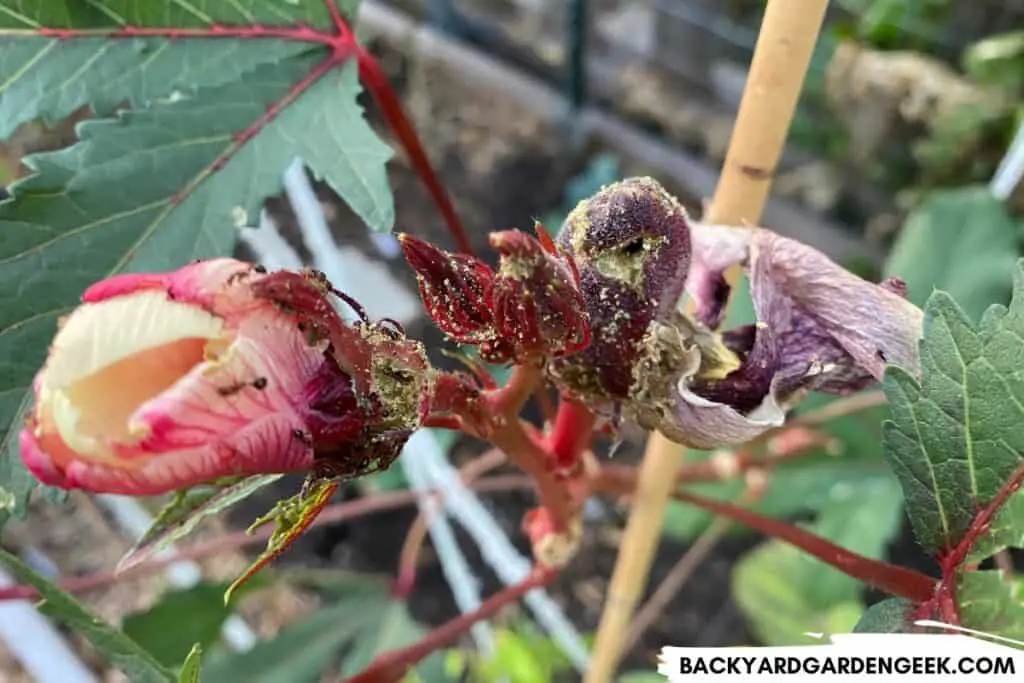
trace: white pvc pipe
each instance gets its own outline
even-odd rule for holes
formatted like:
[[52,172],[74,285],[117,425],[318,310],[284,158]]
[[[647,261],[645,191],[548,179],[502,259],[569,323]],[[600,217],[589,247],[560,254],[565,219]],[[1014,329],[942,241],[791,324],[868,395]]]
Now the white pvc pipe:
[[990,190],[997,199],[1005,202],[1020,183],[1024,174],[1024,123],[1018,128],[1009,148],[1000,163],[990,183]]
[[[479,608],[482,602],[479,579],[473,573],[469,563],[457,543],[443,503],[439,504],[437,498],[426,493],[432,488],[431,476],[424,469],[423,458],[417,455],[424,448],[437,448],[436,438],[430,430],[420,430],[412,435],[399,461],[412,490],[422,494],[418,501],[419,509],[427,517],[429,533],[441,567],[461,614],[471,613]],[[494,634],[488,622],[484,621],[474,625],[470,631],[478,650],[487,657],[495,651]]]
[[[421,310],[419,298],[393,277],[383,264],[366,258],[358,249],[337,244],[331,232],[319,200],[299,158],[289,166],[284,176],[284,187],[297,219],[303,240],[312,256],[312,266],[324,273],[335,287],[361,303],[373,317],[389,317],[407,324],[418,316]],[[400,250],[394,236],[371,232],[376,248],[390,260]],[[346,303],[340,302],[339,311],[347,321],[355,321],[355,315]]]
[[258,228],[244,227],[240,228],[240,239],[256,254],[256,261],[271,270],[285,270],[298,271],[303,268],[303,263],[299,255],[281,234],[275,222],[265,209],[260,213],[260,222]]
[[[436,441],[423,439],[415,448],[416,457],[429,464],[429,470],[435,486],[442,491],[447,511],[470,535],[477,544],[484,559],[507,587],[527,580],[533,564],[517,550],[491,514],[483,505],[475,493],[465,486],[458,471],[452,466]],[[567,656],[579,673],[585,673],[589,664],[589,652],[581,635],[559,606],[551,599],[546,590],[539,588],[526,593],[524,600],[538,622]]]
[[[28,600],[0,601],[0,639],[36,683],[100,683],[98,679],[75,654],[51,623]],[[16,584],[12,577],[0,568],[0,587],[8,587]]]

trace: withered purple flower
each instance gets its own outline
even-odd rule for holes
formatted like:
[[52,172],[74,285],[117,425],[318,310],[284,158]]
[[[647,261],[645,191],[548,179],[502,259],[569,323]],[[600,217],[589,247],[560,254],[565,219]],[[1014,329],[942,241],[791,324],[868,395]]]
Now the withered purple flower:
[[[700,449],[740,444],[783,422],[786,413],[811,390],[844,395],[880,380],[888,362],[919,372],[918,345],[923,319],[922,311],[907,301],[901,282],[894,279],[876,285],[851,274],[815,249],[767,230],[704,225],[688,221],[682,207],[652,180],[629,180],[609,187],[580,205],[567,220],[558,240],[572,245],[580,269],[584,297],[596,332],[593,347],[552,367],[552,377],[561,387],[601,410],[621,409],[647,429],[657,429],[671,439]],[[735,330],[717,331],[729,293],[723,270],[735,264],[742,265],[748,274],[758,323]],[[645,235],[647,246],[624,249],[622,235]],[[685,303],[691,304],[693,318],[683,313]]]

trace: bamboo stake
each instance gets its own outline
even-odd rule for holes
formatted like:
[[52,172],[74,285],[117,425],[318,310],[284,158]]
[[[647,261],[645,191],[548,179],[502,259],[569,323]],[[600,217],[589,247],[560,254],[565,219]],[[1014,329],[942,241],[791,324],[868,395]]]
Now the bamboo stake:
[[[771,188],[771,182],[786,139],[828,5],[828,0],[768,0],[729,148],[715,195],[704,221],[731,225],[758,224]],[[680,460],[680,446],[653,432],[649,439],[623,541],[620,548],[594,646],[593,659],[584,683],[611,683],[622,656],[621,647],[647,580],[660,537],[667,501],[676,481],[674,474]],[[730,283],[737,283],[741,271],[737,268],[726,275]]]

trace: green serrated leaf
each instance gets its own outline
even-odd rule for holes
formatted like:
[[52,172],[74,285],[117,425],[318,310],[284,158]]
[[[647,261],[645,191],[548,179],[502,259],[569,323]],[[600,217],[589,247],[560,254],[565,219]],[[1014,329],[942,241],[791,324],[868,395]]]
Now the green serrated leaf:
[[39,592],[43,601],[39,606],[40,611],[64,624],[83,636],[93,645],[100,654],[121,671],[134,683],[174,683],[179,678],[138,644],[91,612],[75,598],[56,587],[16,557],[0,548],[0,562],[18,582],[33,585]]
[[946,293],[936,291],[925,306],[924,339],[921,345],[922,377],[920,384],[908,373],[898,368],[890,368],[884,381],[892,418],[884,424],[884,446],[887,457],[901,483],[910,519],[919,541],[929,553],[937,553],[955,546],[969,527],[978,510],[989,502],[1024,460],[1024,433],[1018,428],[1024,416],[1024,381],[1020,359],[1024,341],[1024,261],[1015,270],[1013,299],[1009,309],[994,306],[975,327]]
[[[401,601],[392,599],[385,595],[383,602],[373,607],[377,618],[375,622],[367,624],[358,634],[342,668],[342,678],[347,678],[366,668],[376,657],[385,652],[408,646],[416,642],[426,635],[426,630],[409,616],[407,605]],[[427,683],[439,683],[446,680],[443,652],[438,651],[429,656],[416,667],[417,676]]]
[[[107,0],[85,3],[75,0],[1,0],[0,5],[0,38],[5,48],[0,54],[0,139],[6,139],[20,123],[40,118],[52,124],[88,104],[99,116],[108,116],[118,104],[127,101],[138,107],[175,92],[231,83],[262,65],[271,64],[307,52],[316,51],[323,60],[329,47],[319,43],[267,38],[112,37],[103,33],[129,26],[145,28],[206,29],[213,25],[246,26],[256,24],[278,27],[305,25],[331,30],[331,17],[324,0],[288,3],[277,0],[192,0],[188,2],[156,3],[145,0]],[[57,37],[39,34],[42,28],[79,29],[82,35]],[[347,16],[353,16],[357,1],[339,2]]]
[[[863,607],[860,601],[861,585],[854,579],[789,545],[773,539],[763,544],[742,559],[733,571],[733,591],[736,602],[750,622],[754,631],[765,644],[777,646],[821,642],[805,634],[809,632],[847,632],[855,625]],[[817,534],[855,552],[871,557],[880,557],[899,525],[901,509],[897,485],[891,478],[851,485],[841,481],[835,484],[834,500],[824,508],[811,529]]]
[[890,254],[885,270],[885,276],[897,276],[906,280],[909,300],[922,307],[935,288],[947,292],[972,319],[978,319],[990,305],[997,303],[1005,304],[1009,297],[1017,250],[1017,228],[1003,202],[995,198],[985,185],[937,191],[929,196],[909,215]]
[[223,487],[203,486],[180,492],[159,512],[151,527],[118,564],[118,571],[123,571],[145,561],[193,532],[204,519],[220,513],[268,485],[280,479],[282,474],[254,476],[230,483]]
[[[224,622],[231,616],[237,603],[228,606],[224,604],[223,594],[227,587],[226,583],[202,582],[188,589],[167,591],[153,606],[126,616],[122,623],[123,632],[165,665],[171,668],[186,657],[192,647],[196,645],[208,650],[218,642]],[[245,593],[266,585],[268,581],[264,579],[246,584]]]
[[1019,491],[1009,499],[996,516],[988,530],[974,545],[967,559],[967,564],[977,564],[1000,551],[1009,548],[1024,548],[1024,492]]
[[282,629],[275,637],[261,642],[247,652],[227,654],[211,657],[205,666],[204,679],[218,683],[317,683],[328,666],[340,659],[342,648],[364,628],[377,619],[373,599],[354,598],[320,609],[307,618]]
[[202,659],[202,649],[197,642],[190,650],[183,663],[178,676],[178,683],[200,683],[200,679]]
[[854,633],[908,633],[911,625],[909,620],[915,608],[914,602],[901,598],[888,598],[868,607],[864,612],[852,631]]
[[1024,582],[1019,578],[1009,581],[1000,571],[975,571],[960,573],[957,589],[957,604],[962,626],[1002,637],[1024,642]]
[[[393,205],[384,165],[391,153],[365,121],[355,99],[359,91],[356,64],[329,72],[225,160],[224,155],[236,149],[236,136],[260,118],[272,102],[279,101],[318,61],[306,55],[261,67],[233,83],[172,102],[154,103],[149,110],[124,112],[115,120],[86,121],[79,127],[80,142],[70,149],[33,156],[26,161],[37,173],[10,187],[15,199],[0,203],[0,263],[0,297],[11,303],[0,308],[0,425],[8,426],[28,391],[33,374],[43,361],[58,318],[76,304],[80,294],[90,283],[118,272],[173,269],[193,259],[228,254],[234,246],[237,225],[254,223],[265,197],[280,190],[282,173],[297,155],[328,182],[373,229],[389,229],[393,221]],[[22,505],[33,482],[19,467],[13,428],[3,438],[2,484]]]

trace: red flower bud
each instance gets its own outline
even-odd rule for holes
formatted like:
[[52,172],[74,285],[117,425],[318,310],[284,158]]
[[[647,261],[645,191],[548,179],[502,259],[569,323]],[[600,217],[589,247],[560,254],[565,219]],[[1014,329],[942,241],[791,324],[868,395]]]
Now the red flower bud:
[[440,329],[456,342],[476,345],[494,339],[495,333],[492,323],[492,315],[486,300],[486,294],[495,276],[487,264],[471,256],[446,252],[426,241],[403,233],[399,238],[405,258],[416,273],[420,294],[428,313]]
[[501,254],[500,266],[490,292],[497,338],[509,346],[513,358],[519,363],[528,358],[568,356],[583,349],[590,344],[590,331],[585,302],[578,288],[575,272],[571,262],[559,254],[548,237],[546,246],[539,240],[518,230],[491,233],[491,245]]
[[634,394],[634,367],[644,352],[644,339],[652,323],[672,316],[682,291],[691,258],[690,230],[687,215],[680,203],[651,178],[631,178],[608,186],[578,205],[567,217],[558,236],[558,246],[574,260],[580,272],[581,287],[594,337],[593,342],[584,352],[553,364],[551,370],[558,386],[589,402],[629,400]]

